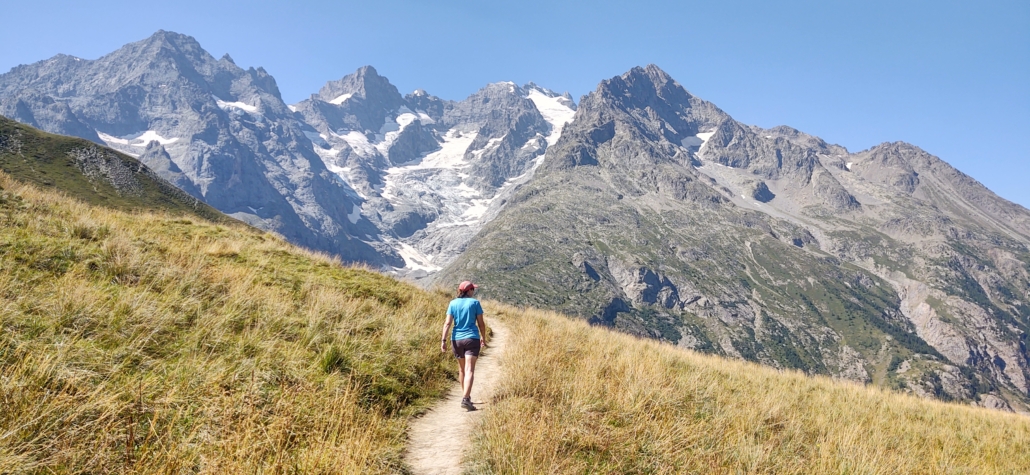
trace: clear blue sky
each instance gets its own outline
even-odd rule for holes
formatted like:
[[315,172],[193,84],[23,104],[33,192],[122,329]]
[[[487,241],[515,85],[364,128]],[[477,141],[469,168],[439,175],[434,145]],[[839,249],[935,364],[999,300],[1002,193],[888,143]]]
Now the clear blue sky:
[[443,98],[461,99],[487,83],[497,81],[534,82],[578,97],[594,89],[598,81],[651,62],[661,66],[696,96],[711,101],[742,122],[767,127],[786,124],[857,151],[885,141],[902,140],[916,144],[976,178],[1005,198],[1030,206],[1030,1],[877,0],[857,1],[589,1],[575,2],[524,0],[519,2],[465,1],[259,1],[232,3],[215,0],[163,2],[101,0],[88,2],[41,0],[30,2],[5,2],[0,33],[0,71],[62,53],[93,59],[162,29],[193,35],[216,58],[228,52],[240,66],[263,66],[276,78],[285,100],[290,103],[306,98],[328,80],[337,79],[363,65],[372,64],[404,93],[420,87]]

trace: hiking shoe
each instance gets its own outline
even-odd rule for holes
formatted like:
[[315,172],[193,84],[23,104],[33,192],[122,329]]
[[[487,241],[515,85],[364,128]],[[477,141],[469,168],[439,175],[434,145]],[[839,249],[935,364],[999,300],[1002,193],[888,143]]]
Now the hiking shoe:
[[470,398],[463,398],[461,402],[461,407],[464,408],[469,411],[475,411],[476,409],[472,402],[471,402]]

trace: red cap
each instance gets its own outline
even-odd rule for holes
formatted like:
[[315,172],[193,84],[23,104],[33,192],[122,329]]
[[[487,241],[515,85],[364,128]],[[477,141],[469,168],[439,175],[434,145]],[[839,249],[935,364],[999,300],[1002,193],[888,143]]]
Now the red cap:
[[464,281],[459,284],[458,289],[459,292],[464,293],[478,288],[478,286],[470,281]]

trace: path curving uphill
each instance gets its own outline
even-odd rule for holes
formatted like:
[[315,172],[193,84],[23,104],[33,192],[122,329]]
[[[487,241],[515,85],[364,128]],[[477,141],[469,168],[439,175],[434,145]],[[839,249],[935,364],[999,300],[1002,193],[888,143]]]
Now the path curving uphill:
[[405,459],[416,475],[446,475],[463,473],[462,457],[470,442],[470,429],[478,424],[484,411],[489,411],[493,395],[500,378],[501,369],[498,362],[506,347],[507,330],[498,320],[493,320],[490,325],[493,335],[490,345],[477,362],[472,399],[478,410],[469,412],[460,407],[461,395],[460,384],[456,384],[445,397],[423,416],[412,423]]

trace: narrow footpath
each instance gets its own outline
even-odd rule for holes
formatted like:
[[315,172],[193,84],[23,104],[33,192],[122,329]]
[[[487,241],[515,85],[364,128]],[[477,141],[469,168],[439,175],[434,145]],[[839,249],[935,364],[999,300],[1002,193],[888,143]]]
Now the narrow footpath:
[[[456,383],[444,399],[439,402],[423,416],[412,423],[408,448],[405,459],[416,474],[433,475],[463,474],[462,458],[463,450],[469,447],[471,429],[477,425],[485,411],[489,411],[492,398],[501,375],[501,369],[498,362],[506,347],[507,329],[495,319],[488,323],[494,334],[489,346],[477,361],[471,398],[478,411],[467,411],[460,407],[462,393],[460,383]],[[453,370],[457,373],[457,365],[453,362]]]

